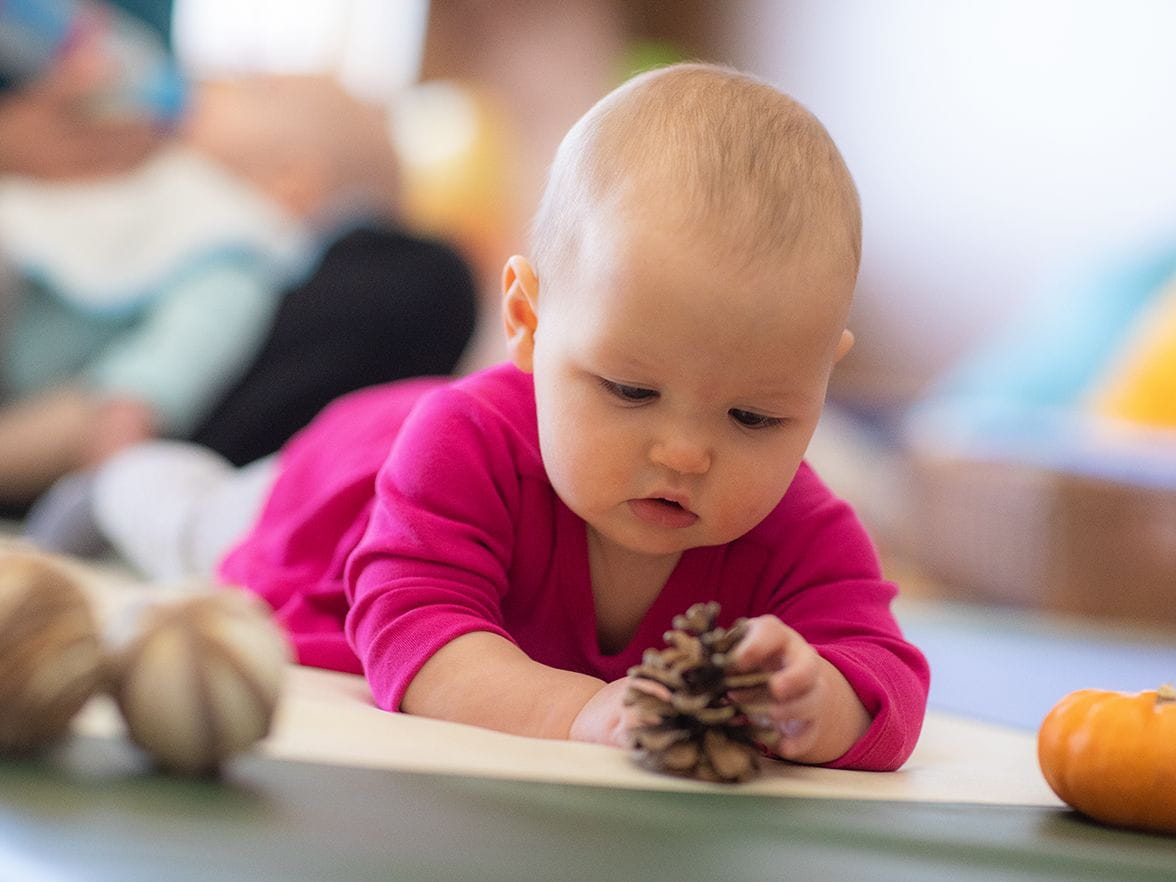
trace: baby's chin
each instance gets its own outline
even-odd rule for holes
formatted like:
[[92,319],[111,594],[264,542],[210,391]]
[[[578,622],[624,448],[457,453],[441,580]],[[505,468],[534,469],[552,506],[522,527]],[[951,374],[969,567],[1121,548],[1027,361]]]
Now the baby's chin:
[[594,525],[592,521],[586,521],[590,546],[594,544],[599,548],[608,549],[629,555],[654,559],[677,555],[702,543],[691,541],[680,532],[676,534],[669,531],[659,532],[652,529],[642,529],[636,526],[630,527],[619,527],[614,523],[599,523]]
[[665,527],[642,521],[631,513],[627,513],[619,526],[615,521],[596,524],[587,521],[590,539],[599,545],[637,557],[656,559],[677,556],[694,548],[723,544],[738,537],[716,538],[694,527]]

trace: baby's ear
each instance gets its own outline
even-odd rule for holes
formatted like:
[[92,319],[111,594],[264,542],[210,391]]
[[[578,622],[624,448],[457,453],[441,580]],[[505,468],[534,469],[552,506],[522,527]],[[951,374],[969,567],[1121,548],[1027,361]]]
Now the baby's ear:
[[503,295],[502,312],[508,353],[512,362],[521,370],[531,372],[533,363],[534,337],[537,325],[537,302],[539,287],[537,275],[527,259],[518,255],[508,258],[503,271]]

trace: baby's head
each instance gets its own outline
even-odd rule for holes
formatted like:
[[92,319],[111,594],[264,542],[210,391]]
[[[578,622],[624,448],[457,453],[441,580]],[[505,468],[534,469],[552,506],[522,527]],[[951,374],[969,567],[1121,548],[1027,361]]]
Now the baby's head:
[[185,142],[257,186],[294,216],[312,220],[336,212],[356,211],[373,214],[391,214],[395,207],[399,169],[381,112],[349,95],[333,78],[322,76],[254,75],[234,79],[206,81],[199,85],[180,134]]
[[512,257],[504,273],[504,316],[512,359],[534,373],[542,455],[555,489],[570,508],[586,520],[598,547],[658,555],[731,541],[751,529],[778,504],[797,470],[820,414],[831,369],[853,341],[845,327],[860,255],[860,216],[855,186],[832,140],[812,114],[778,90],[745,75],[706,65],[679,65],[636,77],[599,102],[573,127],[559,149],[533,229],[532,258]]
[[615,222],[618,214],[685,235],[683,248],[702,239],[727,256],[742,257],[749,266],[808,248],[820,249],[855,275],[860,254],[860,215],[856,189],[835,145],[819,121],[794,100],[765,83],[732,70],[699,64],[682,64],[635,77],[605,97],[576,123],[559,147],[532,231],[531,260],[544,281],[580,264],[584,229],[594,221]]

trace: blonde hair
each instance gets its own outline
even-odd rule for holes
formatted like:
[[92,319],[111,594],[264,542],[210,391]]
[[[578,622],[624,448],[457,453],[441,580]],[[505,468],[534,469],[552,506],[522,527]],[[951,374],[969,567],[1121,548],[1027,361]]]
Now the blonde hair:
[[839,152],[822,124],[798,102],[766,83],[732,69],[706,64],[680,64],[637,75],[602,99],[575,124],[559,145],[531,231],[531,256],[540,276],[552,274],[574,258],[583,223],[594,209],[620,201],[680,213],[674,220],[718,234],[717,242],[749,259],[790,249],[799,241],[828,243],[834,253],[842,251],[849,270],[856,274],[860,256],[861,220],[856,188]]

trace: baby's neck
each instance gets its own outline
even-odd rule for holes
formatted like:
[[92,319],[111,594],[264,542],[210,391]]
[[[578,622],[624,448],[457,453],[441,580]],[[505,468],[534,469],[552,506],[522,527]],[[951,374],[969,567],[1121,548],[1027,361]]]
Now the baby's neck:
[[615,654],[629,645],[638,626],[676,567],[681,554],[654,556],[633,553],[602,540],[589,528],[588,539],[589,569],[594,601],[597,640],[600,650],[606,654]]

